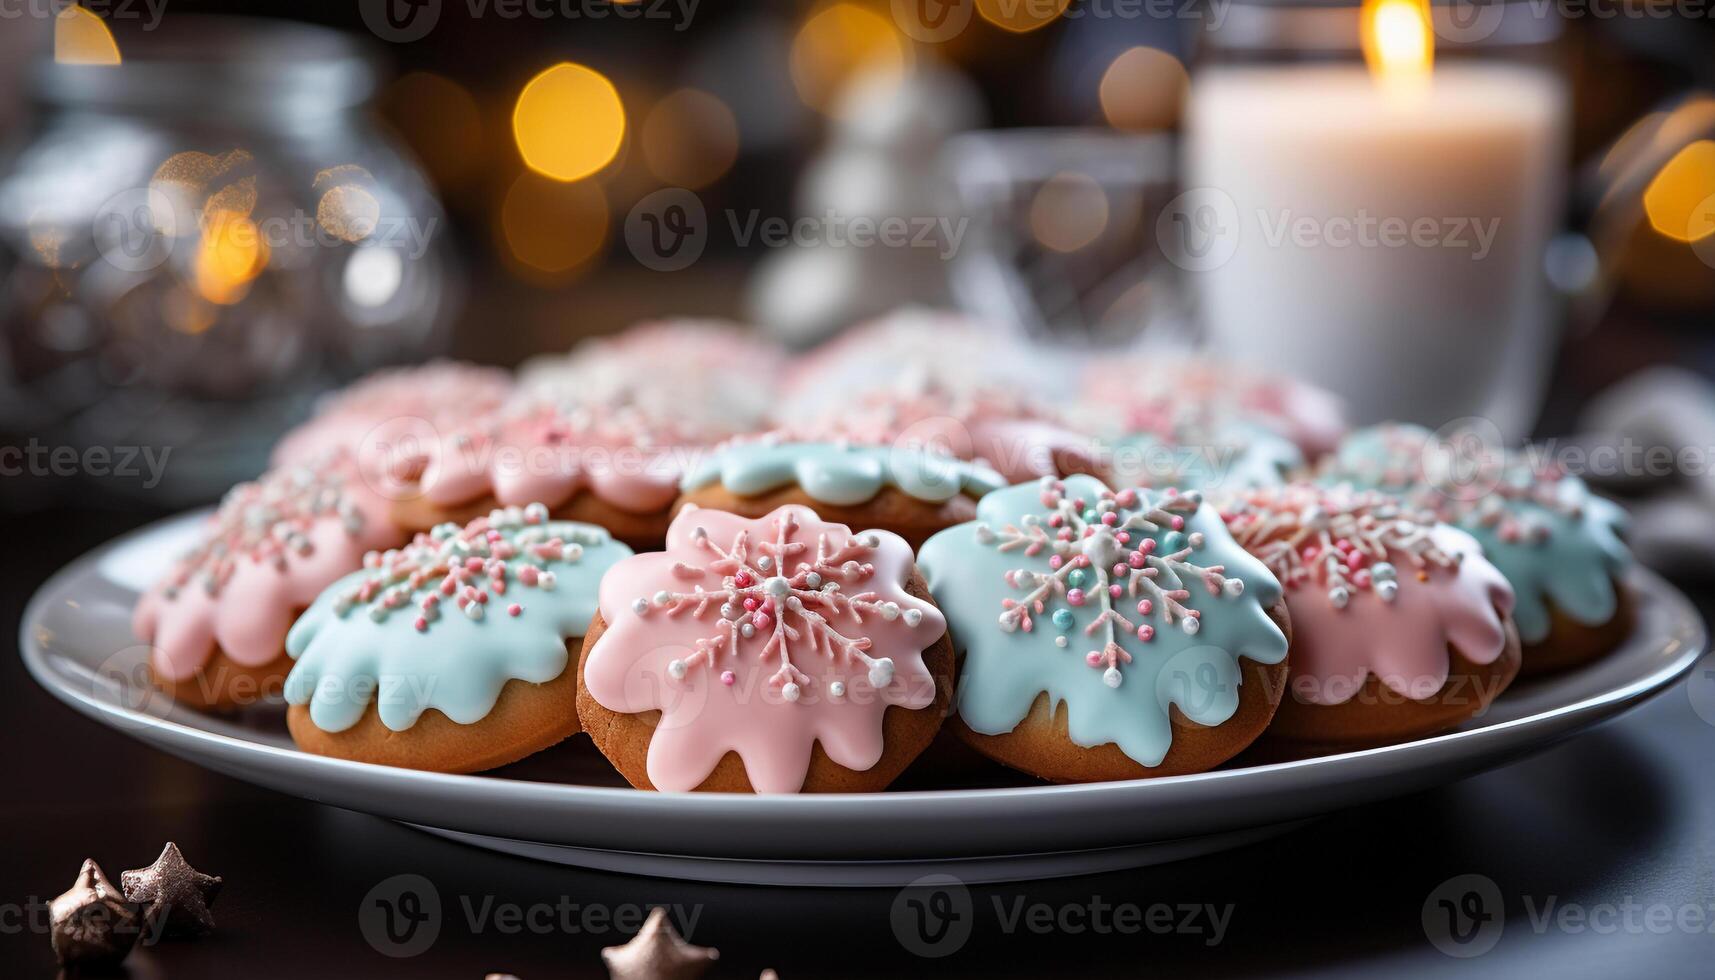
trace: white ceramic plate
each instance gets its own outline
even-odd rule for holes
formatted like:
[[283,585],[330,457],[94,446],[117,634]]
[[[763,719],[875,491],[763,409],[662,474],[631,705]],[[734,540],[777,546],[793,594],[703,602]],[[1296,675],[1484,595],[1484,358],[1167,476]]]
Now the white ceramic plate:
[[650,793],[625,788],[582,737],[493,776],[448,776],[346,762],[298,753],[291,747],[278,706],[264,706],[234,718],[215,718],[167,703],[139,682],[148,651],[129,634],[129,615],[137,593],[182,546],[200,513],[152,525],[74,561],[40,588],[25,613],[20,644],[29,671],[45,688],[77,710],[174,755],[237,778],[328,804],[387,817],[483,847],[585,867],[701,880],[808,885],[898,885],[938,871],[972,882],[1082,874],[1178,859],[1260,839],[1317,815],[1445,783],[1518,758],[1626,710],[1680,678],[1706,648],[1705,629],[1684,596],[1646,570],[1634,572],[1638,626],[1620,650],[1586,669],[1508,691],[1483,719],[1455,732],[1406,744],[1315,759],[1151,780],[1068,786],[1037,785],[979,770],[967,778],[988,788],[900,790],[864,795],[757,796]]

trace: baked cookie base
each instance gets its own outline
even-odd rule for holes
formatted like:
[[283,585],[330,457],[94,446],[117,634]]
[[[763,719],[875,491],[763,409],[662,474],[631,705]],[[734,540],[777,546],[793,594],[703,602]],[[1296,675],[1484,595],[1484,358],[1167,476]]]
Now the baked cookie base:
[[1513,621],[1507,616],[1505,645],[1499,655],[1490,664],[1476,664],[1449,644],[1449,679],[1435,695],[1423,700],[1411,700],[1386,687],[1377,676],[1368,676],[1358,694],[1343,703],[1326,705],[1297,700],[1289,686],[1281,706],[1258,748],[1283,759],[1381,746],[1437,734],[1483,712],[1520,672],[1521,646]]
[[456,723],[436,708],[426,709],[411,728],[398,733],[384,726],[373,704],[353,727],[337,733],[324,732],[311,721],[308,705],[291,705],[287,714],[288,727],[295,743],[303,751],[346,760],[443,773],[476,773],[515,762],[558,743],[579,731],[576,674],[571,668],[580,654],[578,639],[568,640],[568,668],[552,681],[538,685],[515,679],[506,683],[491,713],[471,725]]
[[[550,509],[550,519],[583,522],[603,527],[617,540],[637,551],[659,550],[664,547],[672,507],[655,512],[639,514],[617,507],[586,490],[581,490],[568,500]],[[392,501],[390,508],[390,519],[401,528],[412,533],[429,530],[445,522],[465,524],[502,506],[491,494],[465,503],[450,506],[435,503],[422,496]]]
[[781,506],[795,504],[809,507],[825,520],[845,524],[855,530],[882,529],[898,534],[916,551],[932,535],[948,527],[975,519],[976,501],[963,493],[938,503],[921,500],[893,487],[884,487],[870,500],[854,505],[835,505],[816,500],[795,484],[755,496],[739,496],[717,483],[683,493],[673,509],[675,515],[688,504],[733,513],[751,519],[764,517]]
[[[1051,703],[1046,692],[1039,694],[1025,718],[1012,731],[996,735],[976,733],[955,716],[951,725],[956,734],[978,752],[1007,766],[1053,782],[1074,783],[1149,778],[1209,771],[1241,752],[1264,732],[1280,703],[1289,670],[1290,654],[1279,663],[1270,665],[1242,658],[1238,705],[1232,717],[1218,726],[1206,726],[1187,719],[1176,705],[1170,706],[1171,747],[1158,765],[1146,766],[1128,756],[1114,742],[1088,747],[1075,744],[1069,736],[1069,715],[1065,702]],[[1267,611],[1290,641],[1290,620],[1283,600]]]
[[205,711],[228,713],[256,705],[280,695],[293,663],[283,650],[272,660],[257,666],[244,665],[233,660],[218,646],[205,663],[191,676],[177,681],[166,677],[149,664],[150,683],[174,702]]
[[1593,626],[1577,621],[1550,602],[1550,631],[1542,641],[1523,645],[1523,660],[1520,677],[1537,677],[1575,668],[1595,661],[1616,649],[1631,632],[1635,621],[1634,601],[1628,589],[1617,580],[1614,584],[1617,600],[1616,613],[1605,623]]
[[[874,792],[886,788],[928,747],[943,724],[952,701],[955,660],[950,639],[945,635],[923,652],[924,663],[936,684],[935,701],[919,710],[890,705],[883,714],[883,752],[877,763],[867,770],[851,770],[828,758],[819,742],[813,746],[810,764],[800,792]],[[648,748],[661,714],[657,709],[636,713],[616,712],[600,704],[591,695],[584,680],[584,662],[579,657],[577,697],[579,717],[597,748],[630,784],[639,789],[655,790],[647,775]],[[754,793],[738,753],[728,751],[694,791]],[[592,650],[608,625],[599,610],[585,637],[585,652]],[[917,598],[929,600],[927,585],[920,572],[914,571],[906,590]],[[823,511],[823,519],[839,520]]]

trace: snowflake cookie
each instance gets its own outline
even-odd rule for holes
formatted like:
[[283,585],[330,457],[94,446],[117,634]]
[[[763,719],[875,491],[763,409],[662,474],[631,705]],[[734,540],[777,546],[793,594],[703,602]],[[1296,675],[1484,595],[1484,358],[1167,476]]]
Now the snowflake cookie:
[[597,585],[604,572],[632,551],[593,525],[549,520],[545,505],[498,509],[464,526],[444,523],[400,549],[367,555],[362,569],[338,581],[321,594],[287,635],[286,650],[297,661],[285,684],[288,703],[308,706],[310,720],[321,731],[339,733],[357,724],[373,702],[381,723],[393,733],[410,730],[430,707],[465,726],[487,717],[510,679],[541,685],[562,676],[568,666],[567,639],[583,636],[595,611]]
[[1553,608],[1585,627],[1601,626],[1614,618],[1620,605],[1615,583],[1631,565],[1631,555],[1619,536],[1626,519],[1621,507],[1590,492],[1583,482],[1552,461],[1538,459],[1529,451],[1505,451],[1473,433],[1436,434],[1418,426],[1390,423],[1355,432],[1321,465],[1323,482],[1383,489],[1401,496],[1407,504],[1471,534],[1517,594],[1513,613],[1521,639],[1527,644],[1543,643],[1550,635]]
[[794,792],[803,787],[816,742],[834,763],[856,772],[873,768],[883,753],[883,716],[890,704],[916,710],[934,703],[937,687],[923,654],[942,639],[947,625],[934,604],[907,591],[915,563],[904,540],[887,531],[857,531],[821,519],[808,507],[791,505],[754,520],[711,509],[687,508],[671,524],[665,552],[640,554],[617,564],[601,582],[600,611],[606,627],[587,653],[583,668],[587,692],[601,708],[624,714],[661,710],[647,753],[647,781],[657,789],[685,792],[701,785],[728,751],[737,753],[756,792]]
[[1508,645],[1507,616],[1513,604],[1513,592],[1470,535],[1409,508],[1388,494],[1296,484],[1224,497],[1219,504],[1236,541],[1267,565],[1282,583],[1293,629],[1290,685],[1294,697],[1309,704],[1339,704],[1354,698],[1370,675],[1404,698],[1423,700],[1438,694],[1449,680],[1451,647],[1475,665],[1489,665],[1502,655]]
[[1195,491],[1111,490],[1095,478],[1076,476],[1004,488],[981,499],[977,520],[942,531],[924,545],[919,560],[965,659],[959,683],[959,716],[977,734],[999,735],[1017,727],[1044,691],[1053,703],[1066,702],[1071,742],[1086,748],[1114,742],[1133,762],[1159,766],[1172,745],[1171,705],[1202,726],[1218,726],[1238,710],[1241,657],[1277,665],[1286,656],[1287,638],[1268,613],[1281,597],[1280,585],[1267,568],[1233,541],[1220,517]]

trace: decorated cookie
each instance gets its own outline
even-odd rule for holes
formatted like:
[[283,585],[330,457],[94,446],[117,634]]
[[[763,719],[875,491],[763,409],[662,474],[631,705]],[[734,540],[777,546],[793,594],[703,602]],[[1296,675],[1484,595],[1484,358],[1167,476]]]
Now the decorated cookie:
[[580,668],[579,711],[594,742],[634,786],[659,789],[770,792],[880,790],[932,741],[950,703],[953,661],[944,621],[915,570],[911,549],[899,536],[884,530],[856,532],[803,506],[786,505],[756,519],[703,508],[683,509],[670,528],[665,552],[638,555],[616,565],[601,583],[601,606]]
[[1235,540],[1265,564],[1283,584],[1293,629],[1287,695],[1266,736],[1305,745],[1347,748],[1382,744],[1431,734],[1482,713],[1519,671],[1519,641],[1510,619],[1514,593],[1469,534],[1404,507],[1398,499],[1382,493],[1297,484],[1236,494],[1220,503]]
[[524,398],[601,411],[626,410],[675,426],[702,444],[766,429],[769,414],[777,404],[776,384],[786,361],[786,351],[740,324],[714,320],[675,319],[640,323],[616,335],[585,341],[568,354],[537,356],[520,367],[519,386]]
[[406,432],[411,422],[438,425],[479,417],[497,410],[514,394],[510,375],[504,370],[452,361],[434,361],[421,366],[380,370],[323,399],[314,416],[282,438],[271,457],[277,466],[312,462],[335,450],[358,454],[366,441],[382,439],[389,426]]
[[923,546],[919,560],[963,657],[955,730],[977,750],[1005,764],[1055,781],[1091,781],[1199,772],[1216,766],[1251,744],[1273,716],[1285,678],[1289,627],[1279,584],[1266,567],[1234,542],[1217,512],[1194,491],[1111,490],[1093,477],[1078,476],[1005,488],[982,498],[976,520],[938,533]]
[[290,666],[284,644],[292,622],[330,582],[360,567],[365,552],[401,543],[407,536],[388,521],[386,504],[359,479],[350,454],[337,451],[316,463],[285,466],[230,490],[193,548],[176,560],[166,575],[140,598],[132,619],[136,637],[153,648],[149,668],[153,682],[176,700],[196,707],[227,708],[254,703],[278,689]]
[[1098,434],[1115,438],[1139,432],[1168,433],[1189,426],[1193,431],[1213,432],[1238,422],[1258,427],[1288,439],[1311,457],[1331,450],[1347,429],[1341,404],[1333,394],[1303,382],[1225,361],[1182,353],[1141,351],[1125,356],[1095,359],[1085,368],[1077,388],[1081,392],[1073,422]]
[[1323,480],[1387,489],[1402,496],[1408,504],[1470,533],[1513,588],[1517,599],[1512,613],[1523,645],[1522,674],[1531,675],[1570,667],[1596,659],[1616,647],[1630,629],[1631,612],[1623,581],[1632,559],[1620,536],[1626,518],[1621,507],[1590,492],[1582,481],[1553,462],[1535,459],[1529,451],[1503,451],[1471,432],[1441,436],[1415,425],[1387,424],[1353,433],[1321,467]]
[[548,519],[548,508],[539,504],[501,509],[462,526],[447,524],[419,536],[404,548],[366,556],[363,568],[328,587],[291,630],[286,649],[296,661],[285,687],[291,736],[304,751],[358,761],[443,772],[475,772],[510,763],[549,746],[577,731],[574,663],[595,608],[600,577],[632,551],[597,526]]
[[968,460],[982,460],[1013,483],[1043,476],[1092,471],[1097,467],[1092,440],[1060,423],[1044,408],[1023,397],[995,386],[957,392],[925,380],[910,386],[903,384],[853,395],[830,393],[820,411],[792,430],[810,441],[843,441],[867,445],[923,448]]
[[734,441],[703,454],[683,477],[679,508],[693,505],[758,518],[787,503],[809,506],[827,519],[855,526],[884,528],[902,536],[914,548],[936,531],[973,516],[977,497],[1006,484],[1004,479],[986,465],[919,448],[904,446],[874,446],[840,442],[800,442],[769,437]]
[[1172,487],[1222,493],[1282,484],[1304,467],[1304,458],[1297,446],[1281,435],[1253,422],[1231,421],[1203,431],[1188,423],[1166,432],[1140,431],[1108,441],[1099,453],[1105,475],[1113,485],[1148,487]]
[[583,521],[607,528],[615,537],[638,549],[660,547],[687,453],[676,432],[625,410],[567,409],[537,403],[449,431],[429,445],[415,482],[393,494],[392,518],[407,529],[422,530],[448,521],[465,522],[498,506],[519,506],[536,501],[547,505],[555,518]]

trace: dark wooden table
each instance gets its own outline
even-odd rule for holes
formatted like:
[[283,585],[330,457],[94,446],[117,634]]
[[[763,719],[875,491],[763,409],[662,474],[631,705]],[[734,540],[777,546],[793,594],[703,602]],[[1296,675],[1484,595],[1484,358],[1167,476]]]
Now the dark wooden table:
[[[1027,976],[1068,971],[1133,975],[1258,975],[1294,972],[1367,977],[1396,971],[1479,975],[1707,977],[1715,970],[1715,727],[1698,716],[1682,685],[1626,717],[1531,760],[1431,792],[1326,818],[1275,840],[1214,857],[1101,877],[969,888],[969,938],[943,941],[944,959],[915,956],[894,932],[896,892],[720,887],[588,872],[491,855],[377,819],[253,788],[150,750],[63,708],[26,677],[10,640],[0,670],[7,775],[0,786],[0,976],[49,977],[55,968],[39,904],[69,886],[82,858],[95,857],[111,875],[150,862],[166,840],[176,840],[196,866],[227,878],[214,938],[135,952],[127,965],[134,978],[362,977],[393,970],[412,977],[478,980],[489,971],[511,972],[526,980],[604,976],[598,950],[626,938],[615,925],[658,903],[694,919],[693,939],[723,951],[712,977],[753,977],[769,966],[786,978],[912,974]],[[11,638],[30,589],[63,561],[141,520],[135,515],[79,512],[10,519],[0,625]],[[398,875],[420,875],[430,883],[443,910],[436,940],[419,956],[390,960],[365,939],[359,908],[374,889]],[[1433,924],[1447,880],[1470,873],[1492,880],[1505,909],[1499,941],[1484,955],[1457,960],[1436,949],[1424,924],[1427,903]],[[1217,937],[1204,911],[1182,932],[1183,907],[1215,908],[1226,925]]]

